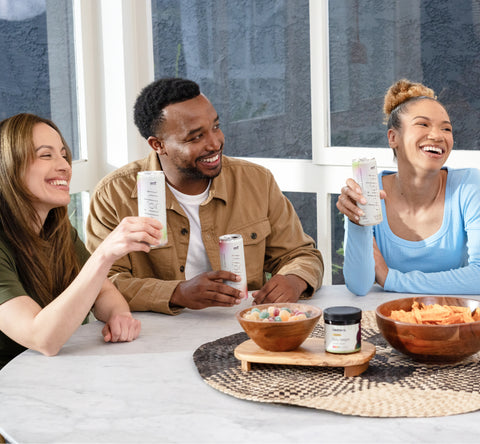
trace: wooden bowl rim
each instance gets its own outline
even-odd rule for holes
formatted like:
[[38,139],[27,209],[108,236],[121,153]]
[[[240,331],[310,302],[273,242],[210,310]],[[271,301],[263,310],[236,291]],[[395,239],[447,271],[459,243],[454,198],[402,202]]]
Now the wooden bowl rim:
[[[265,325],[284,325],[291,324],[299,322],[311,320],[320,318],[323,312],[320,308],[312,305],[301,303],[268,303],[266,304],[253,305],[250,307],[244,308],[236,313],[236,317],[238,321],[255,323],[259,323]],[[271,322],[267,323],[262,320],[255,320],[247,319],[243,318],[242,314],[255,308],[259,308],[260,310],[263,308],[267,308],[271,306],[279,307],[285,307],[290,308],[289,305],[296,305],[307,306],[313,310],[310,311],[317,312],[309,318],[300,320],[292,321],[275,322]]]
[[467,323],[437,324],[421,324],[411,323],[400,321],[395,320],[388,316],[384,315],[380,312],[381,307],[394,302],[399,302],[411,300],[413,304],[415,300],[422,302],[422,299],[441,298],[451,298],[475,302],[479,304],[479,310],[480,308],[480,300],[452,295],[426,295],[424,296],[415,296],[403,298],[396,299],[384,302],[376,307],[375,312],[376,316],[387,322],[391,322],[397,325],[414,326],[430,328],[436,328],[441,327],[446,328],[454,326],[456,327],[460,326],[469,325],[480,323],[480,320]]

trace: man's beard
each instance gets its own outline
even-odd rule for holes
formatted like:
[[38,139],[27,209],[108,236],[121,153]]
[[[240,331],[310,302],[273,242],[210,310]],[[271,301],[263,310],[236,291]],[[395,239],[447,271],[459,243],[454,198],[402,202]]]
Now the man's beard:
[[189,179],[195,180],[212,179],[216,177],[220,174],[222,167],[220,164],[220,168],[215,172],[211,172],[213,173],[209,175],[205,174],[195,167],[185,167],[179,166],[177,165],[176,167],[178,171],[182,173],[183,176]]

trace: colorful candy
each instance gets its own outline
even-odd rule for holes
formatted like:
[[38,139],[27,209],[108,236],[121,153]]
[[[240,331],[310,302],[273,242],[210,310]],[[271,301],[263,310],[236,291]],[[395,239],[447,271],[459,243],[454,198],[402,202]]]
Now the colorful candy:
[[304,312],[296,310],[292,311],[289,307],[281,307],[281,308],[270,306],[266,309],[261,310],[256,307],[251,309],[243,315],[243,319],[252,320],[266,322],[286,322],[290,321],[303,320],[311,317],[312,313],[308,311]]

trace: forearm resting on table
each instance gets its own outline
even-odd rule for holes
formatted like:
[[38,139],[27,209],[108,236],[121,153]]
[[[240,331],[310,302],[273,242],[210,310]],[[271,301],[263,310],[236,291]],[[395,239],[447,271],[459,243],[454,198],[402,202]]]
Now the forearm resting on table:
[[343,270],[346,287],[353,293],[359,296],[365,295],[369,292],[373,285],[375,280],[375,263],[373,251],[373,230],[371,226],[366,227],[357,225],[346,219],[345,224],[345,229],[346,233],[344,245],[345,252]]
[[11,339],[28,348],[36,350],[48,356],[55,355],[81,324],[87,315],[95,300],[103,284],[110,265],[104,262],[101,257],[91,256],[80,272],[67,289],[42,309],[32,298],[26,295],[15,298],[3,304],[0,310],[1,328]]
[[96,318],[101,321],[106,322],[113,316],[120,313],[131,312],[128,303],[111,281],[105,278],[105,281],[93,307],[93,312]]
[[315,291],[322,285],[324,267],[322,259],[317,259],[317,262],[303,260],[294,264],[288,264],[280,269],[278,272],[279,275],[282,275],[291,279],[291,285],[295,287],[297,291],[301,291],[297,295],[304,298],[312,296]]
[[304,279],[294,274],[287,274],[289,275],[285,275],[285,276],[289,281],[294,291],[298,296],[299,297],[308,289],[309,285]]
[[114,267],[111,272],[110,279],[126,300],[129,306],[131,311],[150,311],[163,313],[173,315],[177,314],[182,310],[178,307],[171,307],[170,302],[171,296],[179,283],[184,281],[176,280],[172,280],[168,281],[155,278],[141,278],[133,277],[130,271]]

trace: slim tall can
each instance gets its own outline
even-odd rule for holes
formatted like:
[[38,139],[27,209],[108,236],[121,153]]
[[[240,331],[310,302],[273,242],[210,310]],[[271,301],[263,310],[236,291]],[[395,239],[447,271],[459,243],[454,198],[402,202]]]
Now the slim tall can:
[[358,207],[363,210],[365,214],[359,218],[359,224],[366,226],[379,224],[383,220],[379,189],[379,185],[376,162],[375,158],[368,159],[364,158],[359,159],[354,159],[352,162],[352,168],[354,179],[359,185],[361,187],[363,195],[368,202],[364,205],[358,203]]
[[227,271],[234,273],[241,276],[241,281],[225,281],[225,283],[241,291],[244,298],[248,298],[248,293],[246,271],[244,250],[243,237],[239,234],[228,234],[219,237],[220,260],[221,264],[221,269]]
[[157,245],[151,245],[152,248],[157,248],[168,243],[167,232],[166,207],[165,190],[165,177],[163,171],[143,171],[137,173],[138,208],[138,214],[142,217],[151,217],[160,221],[163,227],[162,230],[161,242]]

